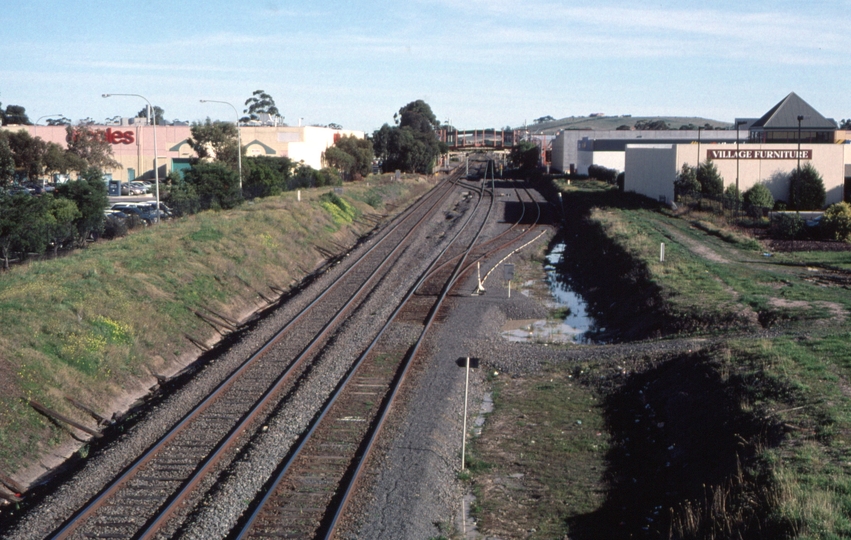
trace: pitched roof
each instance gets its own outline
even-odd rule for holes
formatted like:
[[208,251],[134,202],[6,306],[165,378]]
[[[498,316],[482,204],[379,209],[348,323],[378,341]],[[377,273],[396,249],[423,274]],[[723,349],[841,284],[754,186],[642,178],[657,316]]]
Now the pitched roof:
[[836,126],[834,122],[825,118],[811,106],[793,92],[788,95],[752,125],[751,128],[776,129],[798,129],[798,116],[804,116],[799,127],[807,129],[836,130]]

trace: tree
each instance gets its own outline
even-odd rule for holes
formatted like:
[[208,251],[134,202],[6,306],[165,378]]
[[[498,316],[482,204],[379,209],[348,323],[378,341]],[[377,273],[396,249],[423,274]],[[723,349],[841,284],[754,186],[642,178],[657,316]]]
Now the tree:
[[702,194],[712,197],[719,197],[723,195],[724,190],[723,179],[718,172],[714,163],[709,159],[699,165],[696,174],[697,180],[700,184]]
[[8,134],[9,145],[15,158],[15,165],[16,171],[20,176],[25,175],[29,180],[34,181],[39,177],[43,169],[44,154],[46,150],[46,144],[41,138],[34,138],[27,132],[22,130],[17,132],[12,132]]
[[394,121],[399,125],[392,127],[385,124],[373,134],[372,140],[374,153],[382,162],[382,168],[385,172],[398,169],[407,172],[430,174],[438,156],[447,151],[447,146],[439,141],[434,129],[440,124],[429,105],[421,100],[417,100],[402,107],[394,116]]
[[63,116],[64,117],[47,119],[46,121],[46,125],[50,126],[67,125],[71,125],[71,120]]
[[234,170],[238,169],[238,147],[238,134],[236,125],[229,122],[217,121],[213,122],[208,116],[204,123],[193,122],[190,129],[191,137],[188,142],[196,152],[200,159],[212,158],[227,165]]
[[67,151],[69,160],[69,168],[80,173],[92,168],[97,169],[121,168],[121,164],[112,157],[112,145],[108,142],[96,131],[85,125],[66,126]]
[[63,197],[54,197],[46,200],[49,201],[47,209],[47,236],[53,247],[54,256],[56,256],[60,247],[65,243],[72,240],[76,230],[75,221],[83,217],[74,201]]
[[[161,107],[157,106],[153,106],[153,117],[152,119],[155,125],[163,125],[164,121],[163,117],[164,111]],[[136,118],[148,118],[148,106],[146,105],[136,114]]]
[[430,132],[441,125],[429,105],[422,100],[416,100],[400,108],[398,115],[398,119],[399,127],[410,127],[418,131],[425,132]]
[[76,205],[80,215],[73,221],[76,231],[76,239],[79,247],[85,247],[87,240],[92,233],[98,234],[103,231],[104,221],[104,211],[109,203],[106,183],[103,178],[103,171],[95,167],[90,167],[81,172],[77,180],[67,182],[58,186],[56,190],[57,195],[73,201]]
[[697,173],[696,168],[684,163],[679,174],[674,182],[676,196],[700,193],[701,189],[701,185],[697,178]]
[[0,191],[0,255],[3,259],[5,269],[9,269],[9,261],[12,253],[17,251],[23,254],[30,252],[43,252],[46,245],[46,238],[44,234],[46,198],[34,197],[25,192],[9,195],[4,191]]
[[367,176],[371,171],[374,154],[373,144],[367,140],[352,135],[338,138],[334,145],[326,150],[325,159],[328,164],[335,168],[347,179],[356,179]]
[[839,127],[839,129],[844,130],[851,130],[851,118],[847,119],[845,119],[841,120]]
[[248,115],[240,119],[241,123],[259,119],[259,114],[264,113],[276,117],[280,117],[280,112],[276,106],[273,98],[263,90],[255,90],[250,98],[245,101],[245,105],[248,106],[243,112]]
[[15,105],[8,105],[2,116],[2,125],[31,125],[31,122],[25,112],[25,108],[23,106]]
[[538,166],[540,150],[537,144],[531,141],[521,141],[513,146],[509,154],[509,161],[511,165],[524,171],[534,170]]
[[75,159],[68,154],[65,149],[56,143],[48,142],[45,147],[42,157],[43,165],[43,172],[48,175],[59,173],[65,174],[70,170],[75,170]]
[[539,124],[547,122],[550,122],[555,120],[555,118],[549,115],[545,115],[547,116],[540,117],[533,120],[534,125],[535,124]]
[[744,198],[745,204],[750,208],[749,212],[756,214],[758,209],[759,216],[762,216],[762,209],[765,208],[771,209],[774,205],[774,199],[769,189],[763,184],[756,184],[744,192]]
[[640,120],[636,122],[634,126],[636,130],[666,130],[670,129],[667,123],[662,120],[656,119],[658,120]]
[[15,175],[15,161],[8,140],[8,133],[0,131],[0,192],[5,192],[4,188],[8,187],[14,181]]
[[239,178],[236,172],[225,164],[218,162],[198,162],[184,173],[185,182],[193,186],[198,195],[201,209],[228,209],[236,207],[243,199],[239,188]]
[[814,167],[809,163],[807,163],[799,169],[795,169],[790,176],[789,199],[790,208],[796,210],[819,210],[824,206],[826,198],[826,193],[822,177]]

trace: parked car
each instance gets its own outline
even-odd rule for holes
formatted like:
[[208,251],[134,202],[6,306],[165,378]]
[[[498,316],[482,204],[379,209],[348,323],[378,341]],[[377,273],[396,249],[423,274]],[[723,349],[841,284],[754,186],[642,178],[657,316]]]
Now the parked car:
[[144,194],[144,190],[138,186],[134,185],[131,183],[123,183],[121,189],[121,195],[139,195]]
[[145,194],[150,193],[151,189],[150,183],[139,181],[128,182],[128,184],[139,190],[141,194]]
[[144,221],[147,226],[157,221],[157,217],[149,207],[126,203],[114,204],[112,209],[121,211],[125,214],[135,214]]

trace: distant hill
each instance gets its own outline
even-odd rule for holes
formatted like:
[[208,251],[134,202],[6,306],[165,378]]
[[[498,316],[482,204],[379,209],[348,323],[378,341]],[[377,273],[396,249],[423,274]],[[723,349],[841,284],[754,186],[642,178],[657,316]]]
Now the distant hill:
[[[615,116],[571,117],[534,124],[530,124],[525,128],[534,133],[553,134],[561,130],[615,130],[622,126],[634,127],[639,122],[647,124],[657,121],[664,121],[671,130],[678,130],[683,126],[695,126],[691,129],[699,127],[716,129],[716,128],[725,129],[734,127],[732,123],[697,117],[636,116]],[[522,129],[521,125],[514,129]]]

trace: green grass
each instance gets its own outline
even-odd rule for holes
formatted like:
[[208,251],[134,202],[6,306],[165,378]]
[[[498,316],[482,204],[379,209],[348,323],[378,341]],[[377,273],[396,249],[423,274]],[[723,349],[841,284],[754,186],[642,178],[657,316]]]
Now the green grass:
[[[579,198],[589,210],[589,227],[602,231],[659,292],[664,304],[663,316],[696,324],[682,324],[679,331],[714,335],[717,344],[702,352],[630,359],[625,365],[612,362],[584,367],[583,373],[565,371],[494,382],[496,409],[473,450],[490,468],[471,474],[483,531],[508,538],[535,528],[532,538],[584,538],[673,537],[702,539],[737,538],[851,539],[851,292],[851,252],[767,253],[759,242],[711,215],[681,217],[596,182],[556,182],[566,196]],[[571,425],[570,416],[602,433],[600,441]],[[650,430],[637,429],[649,406],[655,413]],[[678,466],[677,458],[692,467],[668,476],[666,467]],[[513,473],[525,473],[522,485],[505,480]],[[665,242],[665,262],[659,260],[660,244]]]
[[[149,372],[162,373],[175,370],[198,354],[197,348],[185,338],[185,334],[201,341],[216,339],[218,335],[192,312],[210,309],[236,320],[259,306],[257,290],[273,297],[270,287],[285,288],[322,262],[312,243],[353,238],[366,231],[367,225],[353,223],[352,217],[374,209],[353,197],[329,193],[327,189],[304,190],[299,203],[294,192],[269,198],[225,212],[210,211],[133,232],[123,239],[96,243],[67,257],[20,266],[0,275],[0,437],[0,471],[12,475],[68,436],[20,401],[29,397],[87,424],[91,420],[65,402],[65,394],[89,405],[108,417],[113,411],[109,408],[127,392],[139,393]],[[422,193],[430,183],[395,183],[387,192],[397,193],[401,203]],[[362,198],[361,191],[381,192],[383,181],[373,180],[373,186],[348,185],[345,192]]]
[[[571,369],[554,370],[543,375],[524,379],[498,378],[494,403],[495,409],[486,422],[482,434],[471,446],[467,461],[478,492],[476,518],[490,534],[513,536],[518,528],[525,531],[536,529],[528,538],[561,538],[568,532],[566,520],[578,514],[592,510],[603,501],[599,486],[605,463],[602,457],[608,447],[608,437],[604,429],[598,396],[588,387],[574,382]],[[494,492],[504,493],[503,497],[491,497]],[[504,437],[510,431],[513,437]]]

